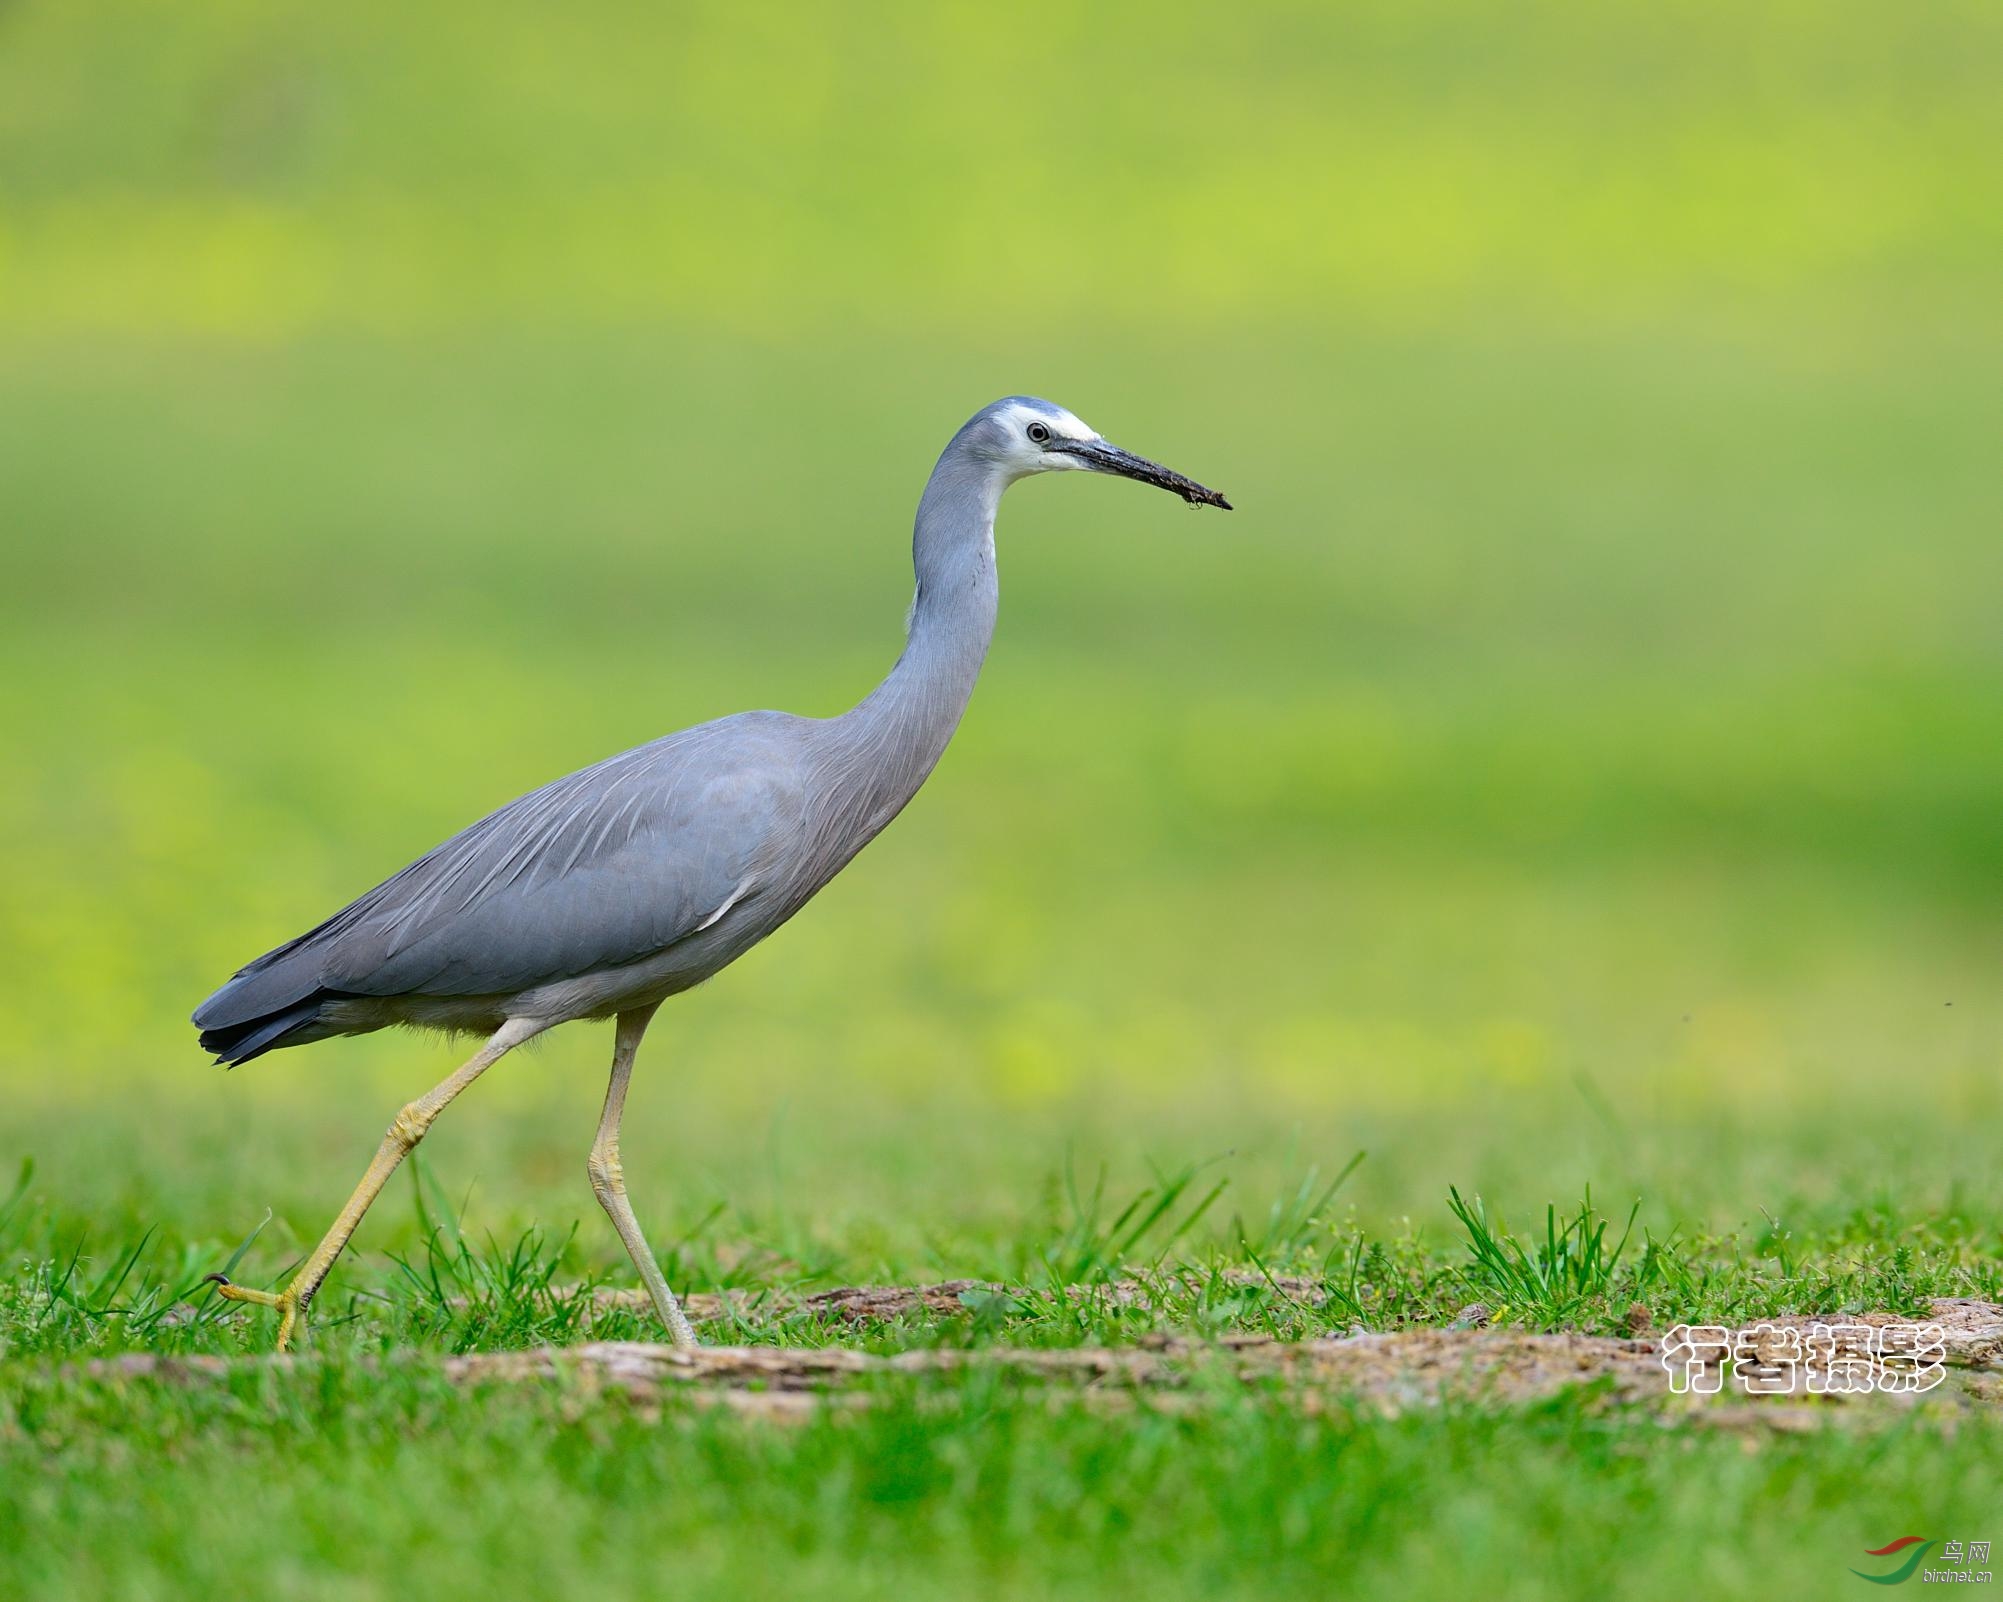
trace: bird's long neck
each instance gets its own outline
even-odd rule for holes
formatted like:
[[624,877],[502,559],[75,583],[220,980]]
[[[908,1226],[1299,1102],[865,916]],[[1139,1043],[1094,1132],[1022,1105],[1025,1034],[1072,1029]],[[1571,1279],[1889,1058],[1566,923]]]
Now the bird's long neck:
[[922,785],[952,737],[970,699],[992,637],[998,602],[992,527],[1003,486],[990,467],[949,447],[927,484],[916,518],[913,553],[917,584],[905,649],[888,676],[863,702],[835,722],[839,730],[831,782],[839,793],[840,811],[868,837],[894,817]]

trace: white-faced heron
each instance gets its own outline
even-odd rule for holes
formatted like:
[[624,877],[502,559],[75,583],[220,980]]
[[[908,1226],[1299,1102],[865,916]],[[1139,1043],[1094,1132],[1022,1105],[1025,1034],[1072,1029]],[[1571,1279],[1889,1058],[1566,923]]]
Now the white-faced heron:
[[1070,412],[1043,400],[1013,396],[984,408],[954,435],[930,476],[917,511],[913,548],[917,585],[904,651],[883,683],[851,711],[828,720],[752,711],[675,733],[555,781],[476,822],[316,927],[250,963],[195,1011],[201,1046],[233,1066],[275,1049],[402,1024],[485,1034],[485,1045],[455,1073],[398,1113],[349,1203],[288,1285],[277,1293],[242,1288],[215,1275],[225,1298],[278,1308],[282,1350],[373,1200],[442,1109],[508,1050],[554,1026],[577,1019],[617,1019],[610,1083],[589,1163],[590,1179],[676,1344],[694,1345],[694,1334],[645,1242],[626,1194],[618,1149],[622,1111],[636,1050],[660,1002],[713,976],[788,920],[902,810],[936,764],[967,706],[992,635],[998,602],[992,528],[1003,491],[1019,478],[1056,469],[1119,474],[1227,510],[1223,495],[1108,443]]

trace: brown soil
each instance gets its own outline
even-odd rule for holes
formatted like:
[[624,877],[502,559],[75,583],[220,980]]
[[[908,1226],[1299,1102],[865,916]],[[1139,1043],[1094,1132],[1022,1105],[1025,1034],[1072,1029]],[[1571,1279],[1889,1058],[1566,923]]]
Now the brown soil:
[[[1880,1417],[1918,1405],[1949,1410],[2003,1405],[2003,1306],[1969,1299],[1934,1301],[1930,1317],[1943,1331],[1948,1381],[1926,1395],[1746,1396],[1731,1385],[1714,1397],[1671,1394],[1658,1340],[1480,1328],[1465,1314],[1454,1327],[1287,1342],[1253,1335],[1202,1341],[1160,1336],[1125,1348],[1026,1349],[996,1346],[912,1350],[887,1357],[839,1347],[708,1346],[692,1351],[643,1342],[594,1342],[571,1347],[445,1357],[413,1353],[394,1361],[434,1364],[449,1381],[468,1384],[540,1383],[622,1396],[649,1408],[671,1395],[770,1417],[793,1417],[826,1405],[863,1406],[882,1384],[900,1377],[994,1369],[1094,1405],[1190,1407],[1223,1388],[1263,1387],[1306,1411],[1357,1404],[1390,1414],[1445,1402],[1508,1405],[1539,1401],[1584,1386],[1590,1405],[1652,1410],[1665,1420],[1780,1429],[1813,1428],[1831,1419]],[[961,1309],[963,1291],[996,1288],[956,1282],[926,1287],[852,1287],[798,1299],[798,1304],[860,1323]],[[281,1371],[312,1365],[311,1354],[262,1358],[176,1357],[130,1354],[83,1365],[98,1380],[201,1384],[249,1367]],[[1891,1313],[1844,1314],[1843,1323],[1868,1326],[1912,1321]],[[1805,1329],[1819,1319],[1789,1315],[1768,1320],[1775,1330]]]

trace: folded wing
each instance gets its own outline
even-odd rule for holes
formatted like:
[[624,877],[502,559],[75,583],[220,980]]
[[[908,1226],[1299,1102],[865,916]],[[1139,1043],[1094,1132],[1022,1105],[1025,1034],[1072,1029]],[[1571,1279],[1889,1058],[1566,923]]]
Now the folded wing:
[[556,781],[484,817],[302,936],[252,962],[197,1010],[194,1021],[208,1032],[224,1031],[296,1009],[318,994],[377,997],[506,995],[638,961],[687,938],[756,886],[800,816],[799,786],[779,715],[750,714],[676,734]]

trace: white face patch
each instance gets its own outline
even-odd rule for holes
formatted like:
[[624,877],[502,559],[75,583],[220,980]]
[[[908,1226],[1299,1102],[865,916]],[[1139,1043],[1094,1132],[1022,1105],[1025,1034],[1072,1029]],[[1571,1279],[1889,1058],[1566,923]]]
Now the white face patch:
[[1029,439],[1027,431],[1031,423],[1041,423],[1057,439],[1092,441],[1100,437],[1092,428],[1066,409],[1054,408],[1050,411],[1017,404],[998,414],[1012,436],[1012,464],[1018,477],[1045,471],[1079,469],[1086,465],[1078,459]]

